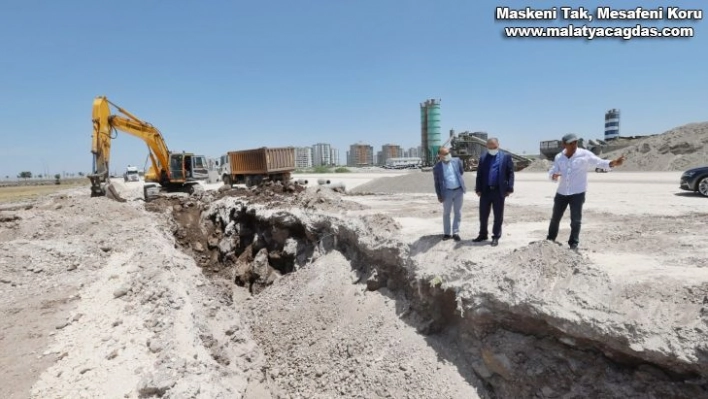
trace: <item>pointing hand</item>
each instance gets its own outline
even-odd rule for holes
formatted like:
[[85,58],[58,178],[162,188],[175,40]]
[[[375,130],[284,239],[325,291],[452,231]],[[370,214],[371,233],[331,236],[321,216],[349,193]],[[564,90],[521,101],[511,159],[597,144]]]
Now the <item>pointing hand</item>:
[[625,155],[623,154],[618,158],[610,162],[610,167],[614,167],[622,165],[625,159]]

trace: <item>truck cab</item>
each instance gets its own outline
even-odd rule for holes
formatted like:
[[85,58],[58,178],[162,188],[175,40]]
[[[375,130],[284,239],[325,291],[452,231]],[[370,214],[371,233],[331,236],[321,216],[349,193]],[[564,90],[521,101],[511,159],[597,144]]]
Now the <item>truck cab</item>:
[[139,171],[137,167],[128,165],[125,172],[124,173],[124,182],[136,182],[140,180],[139,177]]

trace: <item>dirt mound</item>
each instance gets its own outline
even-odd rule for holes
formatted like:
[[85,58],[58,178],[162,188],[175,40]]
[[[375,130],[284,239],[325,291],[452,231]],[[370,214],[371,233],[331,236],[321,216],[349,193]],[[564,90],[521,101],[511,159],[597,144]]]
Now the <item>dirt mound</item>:
[[155,216],[142,211],[142,202],[119,203],[106,198],[89,198],[87,190],[81,195],[64,195],[38,201],[32,208],[4,211],[0,229],[0,311],[3,319],[0,331],[0,374],[7,377],[0,388],[0,397],[58,398],[107,397],[145,398],[158,396],[177,398],[200,397],[241,397],[249,383],[249,375],[259,358],[254,344],[236,315],[223,312],[231,306],[230,287],[225,291],[207,281],[189,257],[174,250],[174,243]]
[[360,210],[369,209],[365,205],[352,201],[347,201],[343,190],[324,187],[309,187],[306,191],[302,192],[296,199],[295,204],[296,205],[310,211],[315,211],[340,212],[350,210]]
[[266,182],[257,187],[247,188],[240,187],[236,188],[222,188],[214,195],[207,194],[207,201],[212,201],[228,197],[240,198],[251,204],[260,204],[269,209],[296,207],[313,211],[340,212],[351,210],[361,210],[369,208],[356,202],[346,200],[347,193],[342,189],[319,186],[307,187],[297,184],[286,186],[276,183],[270,184]]
[[385,287],[378,292],[368,292],[356,281],[360,280],[347,260],[337,252],[323,256],[296,273],[288,276],[249,302],[249,319],[259,321],[252,324],[252,329],[266,355],[266,374],[277,397],[330,398],[480,398],[475,385],[482,386],[473,376],[459,371],[453,363],[441,358],[425,337],[396,315],[401,312],[410,311],[410,304]]
[[631,146],[602,154],[602,158],[616,158],[625,153],[626,160],[623,166],[617,170],[634,171],[679,171],[708,164],[708,122],[688,124],[678,127],[659,135],[639,139]]
[[[349,191],[353,194],[386,193],[386,194],[399,193],[434,193],[434,182],[432,172],[418,171],[391,177],[381,177],[360,185]],[[465,180],[469,187],[470,182],[473,181],[475,175],[471,171],[464,174]]]
[[303,191],[307,188],[303,185],[288,183],[290,184],[284,184],[279,181],[275,182],[269,181],[265,181],[257,185],[248,188],[241,186],[233,187],[223,186],[218,189],[217,199],[230,195],[242,195],[259,197],[260,196],[267,197],[279,194],[289,194],[298,193]]
[[535,159],[529,166],[521,171],[519,172],[547,172],[552,166],[553,162],[545,159]]

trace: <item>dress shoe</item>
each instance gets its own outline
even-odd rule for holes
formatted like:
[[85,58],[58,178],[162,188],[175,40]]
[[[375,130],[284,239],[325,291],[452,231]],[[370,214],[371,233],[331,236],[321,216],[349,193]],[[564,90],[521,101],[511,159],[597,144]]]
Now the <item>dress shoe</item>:
[[455,241],[459,242],[461,239],[459,235],[458,234],[454,234],[452,237]]
[[578,244],[569,244],[570,249],[573,250],[577,250],[578,248]]
[[444,234],[446,235],[443,235],[442,240],[448,240],[452,238],[452,236],[448,234]]
[[497,238],[493,238],[491,244],[491,246],[497,246],[498,244],[499,239]]
[[480,242],[485,241],[489,238],[485,236],[477,236],[474,240],[473,238],[473,242]]

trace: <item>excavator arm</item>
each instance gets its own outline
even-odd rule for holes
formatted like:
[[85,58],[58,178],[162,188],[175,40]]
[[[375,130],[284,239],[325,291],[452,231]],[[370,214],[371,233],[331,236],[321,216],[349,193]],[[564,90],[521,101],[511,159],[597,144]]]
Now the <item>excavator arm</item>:
[[[93,129],[92,143],[93,165],[93,173],[88,176],[92,184],[92,196],[106,195],[106,190],[104,186],[109,180],[109,166],[112,135],[113,130],[119,130],[141,139],[146,143],[149,149],[149,155],[152,165],[151,170],[146,173],[146,180],[160,182],[171,180],[169,164],[170,153],[162,135],[157,128],[148,123],[141,120],[132,114],[107,100],[105,96],[94,98],[92,115]],[[123,116],[111,114],[110,104],[114,106]]]

